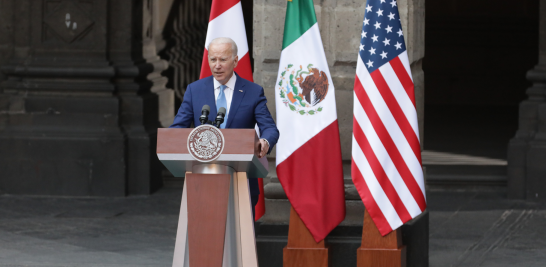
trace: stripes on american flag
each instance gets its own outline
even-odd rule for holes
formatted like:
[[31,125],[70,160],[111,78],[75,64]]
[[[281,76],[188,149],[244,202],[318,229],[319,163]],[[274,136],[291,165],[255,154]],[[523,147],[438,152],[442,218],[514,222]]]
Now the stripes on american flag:
[[380,0],[367,0],[358,57],[354,93],[353,145],[352,150],[352,179],[367,209],[380,232],[384,236],[420,214],[426,209],[426,201],[420,149],[418,125],[413,82],[396,1]]

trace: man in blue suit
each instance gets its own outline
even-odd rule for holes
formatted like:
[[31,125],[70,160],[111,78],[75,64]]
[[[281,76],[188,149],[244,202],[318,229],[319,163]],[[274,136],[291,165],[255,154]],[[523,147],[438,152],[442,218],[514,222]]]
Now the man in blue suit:
[[[262,87],[237,75],[234,70],[238,63],[237,46],[231,38],[220,37],[213,40],[208,47],[208,60],[212,75],[192,83],[187,87],[182,104],[170,128],[189,128],[192,124],[199,127],[200,123],[199,119],[203,105],[209,105],[211,109],[208,120],[215,121],[220,106],[226,108],[226,117],[220,128],[236,128],[253,129],[257,123],[260,130],[260,140],[261,150],[259,154],[260,158],[268,154],[277,142],[279,136],[279,132],[271,115],[266,105],[267,101]],[[258,201],[260,193],[256,179],[249,179],[250,189],[254,213],[254,207]]]

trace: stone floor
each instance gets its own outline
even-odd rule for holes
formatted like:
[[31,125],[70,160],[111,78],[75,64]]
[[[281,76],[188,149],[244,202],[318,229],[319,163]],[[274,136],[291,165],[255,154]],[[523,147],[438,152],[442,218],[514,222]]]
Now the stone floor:
[[[170,266],[172,260],[180,197],[180,189],[164,188],[154,195],[147,197],[107,198],[58,198],[48,197],[0,196],[0,267],[19,267],[102,266],[108,267],[135,266]],[[427,196],[430,213],[430,266],[546,266],[546,204],[521,201],[507,200],[501,189],[488,192],[429,191]]]
[[0,266],[20,267],[25,266],[55,267],[66,266],[106,266],[110,267],[133,266],[171,266],[181,194],[180,190],[166,188],[149,197],[105,198],[67,198],[4,196],[0,197]]
[[521,201],[507,200],[504,193],[492,191],[479,193],[473,192],[453,192],[440,191],[436,192],[429,192],[427,197],[430,211],[430,233],[429,240],[430,244],[429,257],[430,266],[546,266],[546,204]]

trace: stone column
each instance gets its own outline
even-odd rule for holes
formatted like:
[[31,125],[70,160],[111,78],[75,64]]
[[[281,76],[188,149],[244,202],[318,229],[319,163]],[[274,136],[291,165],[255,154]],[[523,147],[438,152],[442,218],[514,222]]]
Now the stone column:
[[147,42],[147,25],[154,21],[145,9],[153,4],[140,1],[73,0],[0,0],[0,17],[4,23],[0,26],[0,66],[4,76],[0,76],[0,145],[0,167],[3,171],[0,187],[1,191],[14,194],[123,196],[129,193],[149,193],[152,187],[154,175],[154,165],[157,161],[153,147],[155,143],[155,130],[160,124],[160,120],[168,121],[172,113],[172,94],[165,90],[165,82],[159,73],[167,65],[154,56],[155,47]]
[[110,19],[109,24],[109,58],[117,74],[114,80],[117,94],[120,100],[120,125],[127,138],[127,158],[128,194],[148,194],[161,186],[161,167],[155,152],[157,128],[163,126],[168,126],[172,123],[174,114],[174,96],[173,91],[166,88],[167,78],[161,76],[161,72],[168,68],[168,63],[157,56],[156,41],[161,34],[155,24],[157,20],[157,14],[158,0],[118,0],[109,2]]
[[512,198],[525,199],[542,200],[546,199],[546,164],[543,163],[546,158],[546,26],[546,0],[541,0],[539,4],[539,57],[538,64],[531,70],[527,71],[527,79],[534,84],[527,91],[528,99],[520,103],[519,108],[519,126],[515,137],[511,139],[508,145],[508,197]]
[[[314,1],[317,18],[326,55],[336,92],[337,110],[339,124],[344,167],[347,216],[342,225],[362,225],[364,210],[361,200],[352,182],[350,170],[353,114],[353,90],[356,71],[356,62],[365,8],[365,0],[350,1],[332,0]],[[286,0],[267,1],[262,0],[254,2],[254,38],[253,42],[255,63],[254,80],[265,88],[269,110],[275,115],[275,85],[282,43],[284,23],[286,8]],[[398,0],[398,4],[415,85],[421,138],[423,141],[424,75],[421,65],[424,54],[424,0]],[[288,223],[290,210],[286,196],[273,171],[265,188],[266,206],[266,214],[262,220],[265,223]],[[275,151],[270,156],[270,170],[274,171]]]

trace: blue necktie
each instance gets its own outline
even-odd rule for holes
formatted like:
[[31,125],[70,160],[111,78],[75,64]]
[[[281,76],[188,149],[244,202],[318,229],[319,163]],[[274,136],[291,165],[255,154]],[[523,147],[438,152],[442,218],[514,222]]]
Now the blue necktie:
[[227,110],[227,103],[224,91],[227,87],[226,85],[220,85],[220,91],[216,102],[217,110],[218,111],[220,107],[224,107],[226,110],[226,114],[224,118],[224,122],[220,125],[220,128],[224,129],[225,128],[228,117]]

